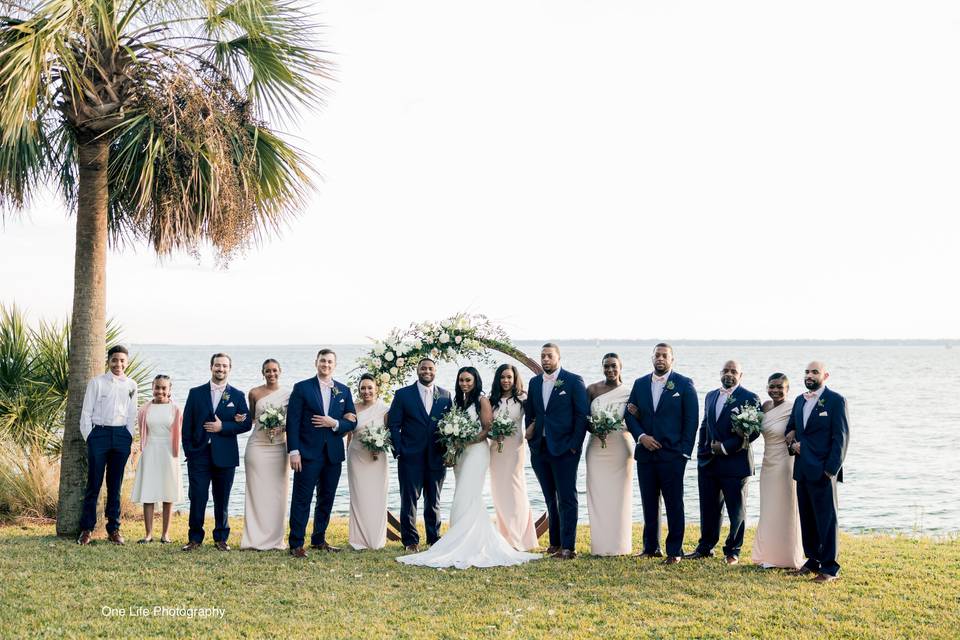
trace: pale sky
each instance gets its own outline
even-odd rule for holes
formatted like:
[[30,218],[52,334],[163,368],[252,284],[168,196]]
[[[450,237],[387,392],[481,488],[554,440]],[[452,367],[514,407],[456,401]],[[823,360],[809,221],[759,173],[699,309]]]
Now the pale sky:
[[[327,107],[296,128],[325,178],[310,205],[283,234],[222,270],[182,254],[161,262],[144,246],[111,252],[108,259],[108,314],[120,321],[133,343],[359,343],[413,321],[438,319],[459,311],[486,313],[516,338],[959,338],[956,303],[960,191],[960,4],[953,2],[768,2],[557,0],[487,2],[338,0],[316,3],[337,68]],[[62,318],[71,310],[74,227],[61,203],[49,199],[6,223],[0,242],[0,302],[16,302],[36,318]]]

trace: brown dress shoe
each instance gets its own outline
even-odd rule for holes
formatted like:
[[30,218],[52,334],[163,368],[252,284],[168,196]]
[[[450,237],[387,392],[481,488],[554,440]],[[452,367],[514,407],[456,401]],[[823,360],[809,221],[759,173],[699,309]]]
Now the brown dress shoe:
[[714,554],[712,552],[708,553],[703,553],[698,550],[693,551],[693,552],[683,555],[683,559],[701,559],[713,557]]
[[808,567],[804,566],[799,569],[791,570],[787,572],[788,575],[793,576],[808,576],[814,573],[814,571]]
[[196,549],[200,548],[202,543],[194,541],[190,541],[180,549],[185,552],[192,551]]
[[230,551],[229,545],[224,541],[218,541],[214,543],[215,550],[216,549],[219,551]]
[[306,558],[308,554],[307,553],[302,546],[301,547],[293,548],[289,549],[289,555],[295,558]]
[[332,546],[325,542],[318,545],[311,545],[311,549],[330,552],[337,552],[341,551],[341,548]]
[[548,556],[552,556],[558,553],[561,549],[559,546],[555,545],[549,545],[544,553]]
[[663,556],[662,552],[657,551],[652,553],[647,552],[643,552],[636,554],[635,553],[636,557],[643,559],[662,558]]
[[123,537],[118,530],[113,532],[109,534],[108,537],[109,542],[118,545],[124,545],[125,541]]
[[671,565],[679,563],[681,560],[681,556],[667,556],[662,562],[662,564],[667,565]]
[[404,549],[409,553],[418,553],[420,550],[419,545],[415,544],[411,544],[413,545],[407,545]]
[[819,584],[832,582],[838,580],[839,576],[832,575],[823,573],[820,573],[810,581]]
[[571,560],[577,557],[575,550],[569,549],[562,549],[553,557],[563,560]]
[[80,534],[77,540],[77,544],[84,545],[89,545],[91,541],[91,531],[85,530],[80,532]]
[[739,563],[739,560],[738,556],[729,555],[731,556],[726,556],[725,561],[727,565],[735,565]]

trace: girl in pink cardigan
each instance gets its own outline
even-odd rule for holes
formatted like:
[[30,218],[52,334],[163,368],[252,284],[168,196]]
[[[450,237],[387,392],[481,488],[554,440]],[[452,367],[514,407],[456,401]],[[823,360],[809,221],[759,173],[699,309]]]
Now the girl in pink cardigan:
[[171,382],[169,376],[157,375],[153,383],[153,400],[139,408],[138,417],[141,456],[136,472],[132,494],[132,501],[143,504],[145,537],[138,542],[142,544],[153,542],[153,521],[156,502],[162,502],[163,508],[161,543],[170,543],[168,535],[173,504],[183,501],[182,478],[179,457],[182,416],[181,409],[171,401]]

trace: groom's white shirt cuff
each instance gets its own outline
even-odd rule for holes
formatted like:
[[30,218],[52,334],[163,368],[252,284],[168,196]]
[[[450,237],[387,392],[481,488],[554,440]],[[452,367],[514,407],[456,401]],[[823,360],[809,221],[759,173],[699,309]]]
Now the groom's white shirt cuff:
[[299,456],[300,454],[299,450],[291,450],[288,455],[291,456]]

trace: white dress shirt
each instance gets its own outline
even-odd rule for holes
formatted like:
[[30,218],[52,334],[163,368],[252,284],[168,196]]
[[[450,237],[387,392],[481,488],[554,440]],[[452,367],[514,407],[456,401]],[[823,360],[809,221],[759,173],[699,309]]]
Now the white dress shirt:
[[659,401],[670,374],[669,369],[658,381],[656,373],[651,374],[651,387],[652,403],[655,412],[657,410]]
[[[732,397],[739,385],[737,385],[730,389],[729,396],[719,393],[717,395],[717,399],[715,405],[715,420],[719,420],[721,412],[729,397]],[[722,442],[720,444],[721,450],[724,455],[728,454]]]
[[223,393],[225,392],[227,383],[225,381],[221,387],[222,388],[217,388],[217,386],[212,380],[210,384],[211,400],[212,406],[215,413],[222,398]]
[[[329,416],[331,401],[332,387],[325,386],[318,374],[317,378],[319,385],[323,411],[324,415]],[[300,454],[299,449],[289,451],[288,456],[299,456]],[[331,428],[334,432],[338,431],[339,424]],[[329,384],[333,385],[334,381],[331,379]]]
[[814,397],[810,398],[805,398],[805,403],[803,409],[803,425],[805,428],[809,418],[820,399],[824,390],[824,386],[822,384],[819,389],[814,392]]
[[557,380],[559,380],[559,374],[562,369],[557,368],[552,375],[555,380],[549,380],[546,373],[543,374],[543,382],[542,395],[544,410],[546,411],[550,397]]
[[424,385],[418,380],[416,384],[423,404],[426,412],[429,415],[432,409],[434,390],[433,385],[427,386]]
[[87,440],[94,425],[115,426],[125,425],[132,437],[136,430],[137,408],[137,383],[126,376],[118,377],[109,372],[91,379],[86,388],[80,420],[80,429],[83,439]]

